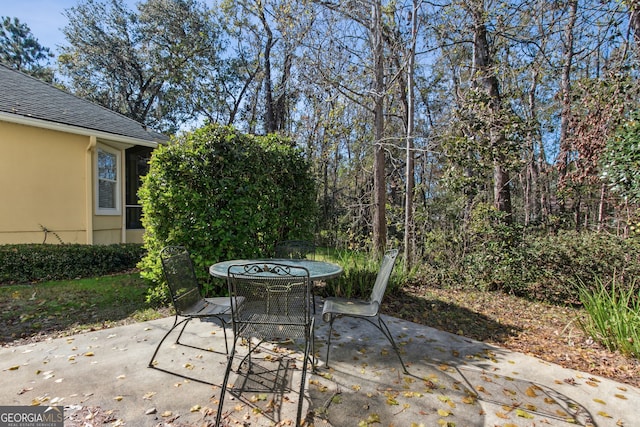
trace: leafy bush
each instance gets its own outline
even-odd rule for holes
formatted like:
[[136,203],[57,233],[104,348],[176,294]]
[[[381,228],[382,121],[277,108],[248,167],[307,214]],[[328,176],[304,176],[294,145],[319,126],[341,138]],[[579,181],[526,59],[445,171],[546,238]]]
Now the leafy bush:
[[604,233],[566,231],[553,235],[527,238],[522,266],[523,274],[527,283],[525,296],[555,303],[580,304],[580,291],[576,283],[589,283],[602,276],[616,280],[620,289],[626,289],[632,285],[632,280],[640,274],[640,246],[637,239],[624,238]]
[[523,293],[526,286],[521,277],[521,266],[523,262],[523,233],[520,225],[509,225],[505,220],[505,213],[497,210],[492,204],[480,203],[472,210],[467,239],[470,251],[464,255],[463,267],[466,277],[465,282],[470,283],[479,288],[489,290],[500,290],[516,294]]
[[142,258],[145,251],[141,244],[94,245],[68,244],[59,245],[49,244],[0,245],[0,283],[6,284],[17,283],[29,283],[53,280],[65,280],[78,278],[99,276],[122,272],[135,267]]
[[615,278],[622,289],[627,289],[632,279],[640,274],[640,242],[634,238],[624,238],[605,233],[566,231],[561,231],[556,234],[536,234],[530,230],[501,223],[493,218],[491,209],[481,209],[476,211],[466,235],[461,232],[453,233],[432,232],[433,238],[427,241],[425,264],[420,267],[421,282],[430,286],[450,287],[465,286],[488,290],[497,290],[528,298],[559,304],[580,304],[580,294],[577,282],[590,283],[597,277]]
[[[208,125],[155,150],[150,163],[150,169],[138,194],[143,208],[143,224],[145,228],[145,244],[148,254],[140,264],[143,276],[159,285],[163,282],[158,253],[165,245],[183,245],[190,251],[200,279],[209,281],[208,266],[219,260],[269,255],[276,241],[295,238],[312,239],[316,215],[315,203],[316,193],[309,163],[289,141],[273,135],[260,137],[243,134],[229,127]],[[164,286],[157,286],[151,299],[166,299]],[[209,289],[212,294],[222,293],[220,289]]]

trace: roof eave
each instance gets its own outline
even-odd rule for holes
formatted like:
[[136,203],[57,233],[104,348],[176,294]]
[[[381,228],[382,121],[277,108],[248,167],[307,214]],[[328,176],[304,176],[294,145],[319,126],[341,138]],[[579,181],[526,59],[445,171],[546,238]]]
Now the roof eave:
[[150,147],[157,147],[161,141],[156,142],[147,140],[119,135],[107,132],[90,129],[44,120],[4,112],[0,112],[0,120],[19,124],[32,126],[51,130],[87,136],[91,136],[125,144],[129,144]]

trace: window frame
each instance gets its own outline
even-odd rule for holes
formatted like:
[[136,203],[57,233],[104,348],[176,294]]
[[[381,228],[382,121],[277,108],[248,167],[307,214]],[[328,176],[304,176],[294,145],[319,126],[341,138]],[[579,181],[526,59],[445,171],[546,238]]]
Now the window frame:
[[[95,174],[95,209],[96,215],[121,215],[122,211],[122,188],[122,168],[121,164],[122,155],[121,151],[104,145],[98,145],[96,152],[94,172]],[[114,181],[100,178],[99,163],[101,152],[115,156],[116,172],[116,177]],[[104,180],[105,181],[113,182],[114,188],[115,207],[110,208],[100,207],[100,182]]]

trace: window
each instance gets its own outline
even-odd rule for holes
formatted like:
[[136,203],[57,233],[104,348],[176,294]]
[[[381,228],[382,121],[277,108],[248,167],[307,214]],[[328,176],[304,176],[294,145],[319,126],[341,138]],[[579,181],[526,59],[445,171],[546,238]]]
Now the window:
[[105,148],[99,148],[97,152],[97,214],[120,214],[120,169],[119,165],[120,155],[118,151]]

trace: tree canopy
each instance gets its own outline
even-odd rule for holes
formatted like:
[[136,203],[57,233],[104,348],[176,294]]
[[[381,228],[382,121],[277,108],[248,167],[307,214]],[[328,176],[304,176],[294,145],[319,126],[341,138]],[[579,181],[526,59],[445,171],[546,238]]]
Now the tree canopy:
[[621,128],[640,107],[638,76],[640,28],[636,2],[520,0],[492,2],[454,0],[447,2],[361,0],[347,2],[275,0],[214,1],[186,0],[145,0],[129,11],[122,0],[85,0],[66,11],[70,23],[64,30],[68,42],[57,62],[72,91],[164,132],[194,129],[205,123],[229,124],[242,131],[257,134],[275,133],[289,137],[311,163],[318,183],[320,238],[337,245],[375,248],[403,243],[419,257],[427,255],[429,243],[444,230],[456,236],[451,241],[467,242],[476,213],[491,205],[499,213],[485,216],[487,221],[554,231],[560,228],[598,230],[627,235],[638,214],[636,201],[614,190],[602,172],[605,164],[611,171],[616,142],[627,148],[631,138],[619,138]]
[[17,70],[22,71],[44,81],[53,82],[54,74],[53,70],[49,65],[49,60],[54,56],[47,47],[42,46],[34,36],[26,23],[21,23],[18,18],[3,17],[0,17],[0,62]]

